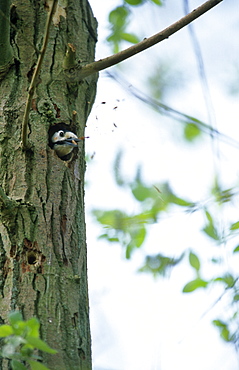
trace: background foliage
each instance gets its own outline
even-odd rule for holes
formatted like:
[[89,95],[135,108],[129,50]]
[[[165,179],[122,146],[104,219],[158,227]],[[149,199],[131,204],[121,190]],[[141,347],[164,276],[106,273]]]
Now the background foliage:
[[14,311],[9,314],[9,325],[0,325],[0,338],[4,338],[4,340],[2,339],[0,355],[2,357],[11,360],[10,365],[13,370],[24,370],[28,369],[28,364],[32,370],[49,370],[46,366],[41,363],[41,357],[36,354],[36,350],[53,354],[58,352],[51,348],[44,342],[40,338],[40,322],[34,317],[26,321],[23,320],[21,313],[17,311]]
[[[115,185],[132,199],[133,209],[138,211],[126,212],[123,207],[110,209],[98,208],[91,211],[94,217],[102,227],[101,239],[105,239],[114,246],[117,242],[122,246],[126,259],[134,259],[135,252],[141,250],[144,260],[137,270],[142,273],[149,273],[156,277],[168,277],[173,268],[186,263],[191,269],[193,278],[186,279],[182,291],[187,294],[203,289],[210,291],[215,288],[219,292],[216,304],[225,296],[229,297],[227,303],[230,308],[220,317],[215,317],[212,322],[225,342],[231,342],[237,349],[238,315],[238,273],[234,267],[238,260],[239,242],[238,235],[239,223],[236,209],[238,205],[238,181],[226,179],[222,157],[227,155],[225,144],[237,153],[238,145],[237,139],[217,123],[208,84],[209,77],[206,73],[203,56],[194,26],[193,24],[189,30],[196,66],[198,82],[201,86],[202,96],[194,103],[200,107],[205,104],[205,114],[191,115],[192,109],[184,103],[185,111],[175,108],[178,88],[184,88],[186,71],[180,70],[177,61],[173,62],[161,53],[160,57],[155,53],[156,68],[144,70],[143,84],[133,85],[129,76],[132,65],[120,66],[118,71],[111,71],[106,75],[121,85],[124,91],[153,109],[160,114],[180,124],[174,124],[175,131],[169,129],[171,140],[180,142],[180,146],[192,151],[209,145],[212,152],[204,154],[203,161],[213,162],[213,171],[207,179],[207,185],[202,198],[200,192],[198,196],[188,195],[170,181],[152,183],[144,180],[142,174],[145,170],[141,165],[129,176],[123,159],[125,152],[120,151],[116,154],[112,165]],[[153,254],[145,253],[150,239],[153,225],[158,225],[166,218],[175,213],[185,215],[199,214],[198,231],[205,241],[200,250],[191,244],[175,254],[162,253],[160,247],[158,253]],[[142,29],[137,28],[137,21],[151,2],[137,1],[124,1],[109,13],[109,27],[110,33],[107,38],[114,52],[118,51],[129,43],[135,43],[142,39]],[[152,12],[160,16],[160,11],[165,4],[155,1]],[[194,171],[199,163],[190,163]],[[188,5],[186,1],[181,1],[182,5],[186,9]],[[176,229],[172,219],[171,233]],[[188,167],[186,171],[190,174],[192,168]],[[138,62],[134,58],[134,66]],[[177,142],[175,150],[179,150]],[[210,248],[204,249],[210,243]],[[205,169],[205,178],[208,173]],[[208,17],[213,17],[212,12]],[[151,133],[147,129],[147,135]]]

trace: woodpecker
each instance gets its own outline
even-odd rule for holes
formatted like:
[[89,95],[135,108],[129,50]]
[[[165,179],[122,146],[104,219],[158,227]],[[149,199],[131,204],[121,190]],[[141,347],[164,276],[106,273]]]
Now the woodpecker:
[[55,125],[49,128],[49,145],[55,152],[60,159],[64,161],[68,161],[70,160],[72,156],[72,152],[75,147],[77,147],[77,143],[81,141],[82,140],[77,137],[77,135],[69,130],[69,126],[62,122],[60,123]]

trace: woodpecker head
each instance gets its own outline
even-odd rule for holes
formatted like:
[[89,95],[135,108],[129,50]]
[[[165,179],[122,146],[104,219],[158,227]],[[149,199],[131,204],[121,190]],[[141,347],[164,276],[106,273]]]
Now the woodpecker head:
[[51,127],[50,126],[49,133],[49,146],[54,150],[57,155],[61,160],[66,161],[70,160],[72,156],[72,152],[75,147],[77,147],[77,143],[82,140],[78,138],[76,134],[70,131],[69,126],[62,122]]

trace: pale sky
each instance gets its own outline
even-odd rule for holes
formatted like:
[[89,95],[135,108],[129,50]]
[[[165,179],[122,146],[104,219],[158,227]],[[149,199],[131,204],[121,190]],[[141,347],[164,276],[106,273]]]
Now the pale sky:
[[[192,370],[234,370],[239,368],[234,348],[220,339],[218,331],[211,325],[211,320],[222,316],[231,309],[226,295],[218,304],[211,308],[222,292],[220,287],[197,291],[189,295],[181,293],[183,286],[195,276],[187,261],[173,270],[167,278],[154,280],[152,276],[136,273],[146,254],[162,253],[177,256],[184,250],[190,248],[198,253],[204,264],[203,272],[207,278],[237,264],[231,260],[227,250],[232,246],[216,247],[199,231],[205,224],[205,219],[200,212],[188,214],[177,208],[150,227],[147,240],[143,248],[135,253],[131,261],[126,261],[120,246],[96,240],[103,232],[102,228],[92,222],[92,217],[87,216],[88,271],[89,281],[93,360],[94,370],[173,370],[177,369]],[[220,157],[216,156],[208,136],[193,146],[184,143],[180,136],[181,124],[163,117],[135,99],[102,72],[100,76],[96,101],[87,125],[87,153],[94,156],[87,169],[86,178],[89,184],[86,194],[86,207],[89,212],[91,208],[112,209],[119,208],[133,213],[138,210],[130,195],[114,186],[112,164],[118,148],[124,148],[123,170],[126,176],[133,178],[138,164],[142,164],[144,181],[151,185],[168,180],[178,195],[196,201],[207,201],[214,175],[219,171],[223,184],[229,187],[238,183],[238,149],[219,143]],[[239,56],[238,35],[239,31],[238,14],[238,4],[233,0],[221,4],[194,24],[202,51],[218,129],[239,141],[238,118],[238,96],[229,98],[226,88],[232,78],[231,72]],[[136,87],[144,89],[145,82],[144,73],[154,69],[158,57],[176,64],[184,73],[182,81],[183,90],[176,86],[164,102],[170,106],[207,122],[207,115],[194,54],[186,28],[159,45],[126,63],[117,71]],[[157,32],[183,16],[182,1],[167,0],[165,9],[155,7],[148,12],[141,12],[136,19],[141,23],[137,30],[145,37]],[[103,40],[107,35],[107,13],[120,2],[89,0],[99,23],[99,42],[97,46],[97,59],[109,55],[111,51]],[[222,265],[212,272],[208,261],[213,252],[224,258]],[[230,216],[233,221],[238,215],[232,208],[229,215],[222,210],[218,217],[223,226]],[[189,5],[193,9],[201,3],[192,0]]]

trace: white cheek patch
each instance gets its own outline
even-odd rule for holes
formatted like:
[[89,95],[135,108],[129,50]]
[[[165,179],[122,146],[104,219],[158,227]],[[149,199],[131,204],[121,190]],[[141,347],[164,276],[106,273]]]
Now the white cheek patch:
[[64,140],[64,138],[60,137],[58,133],[59,132],[55,133],[52,137],[52,141],[55,142],[62,140]]

